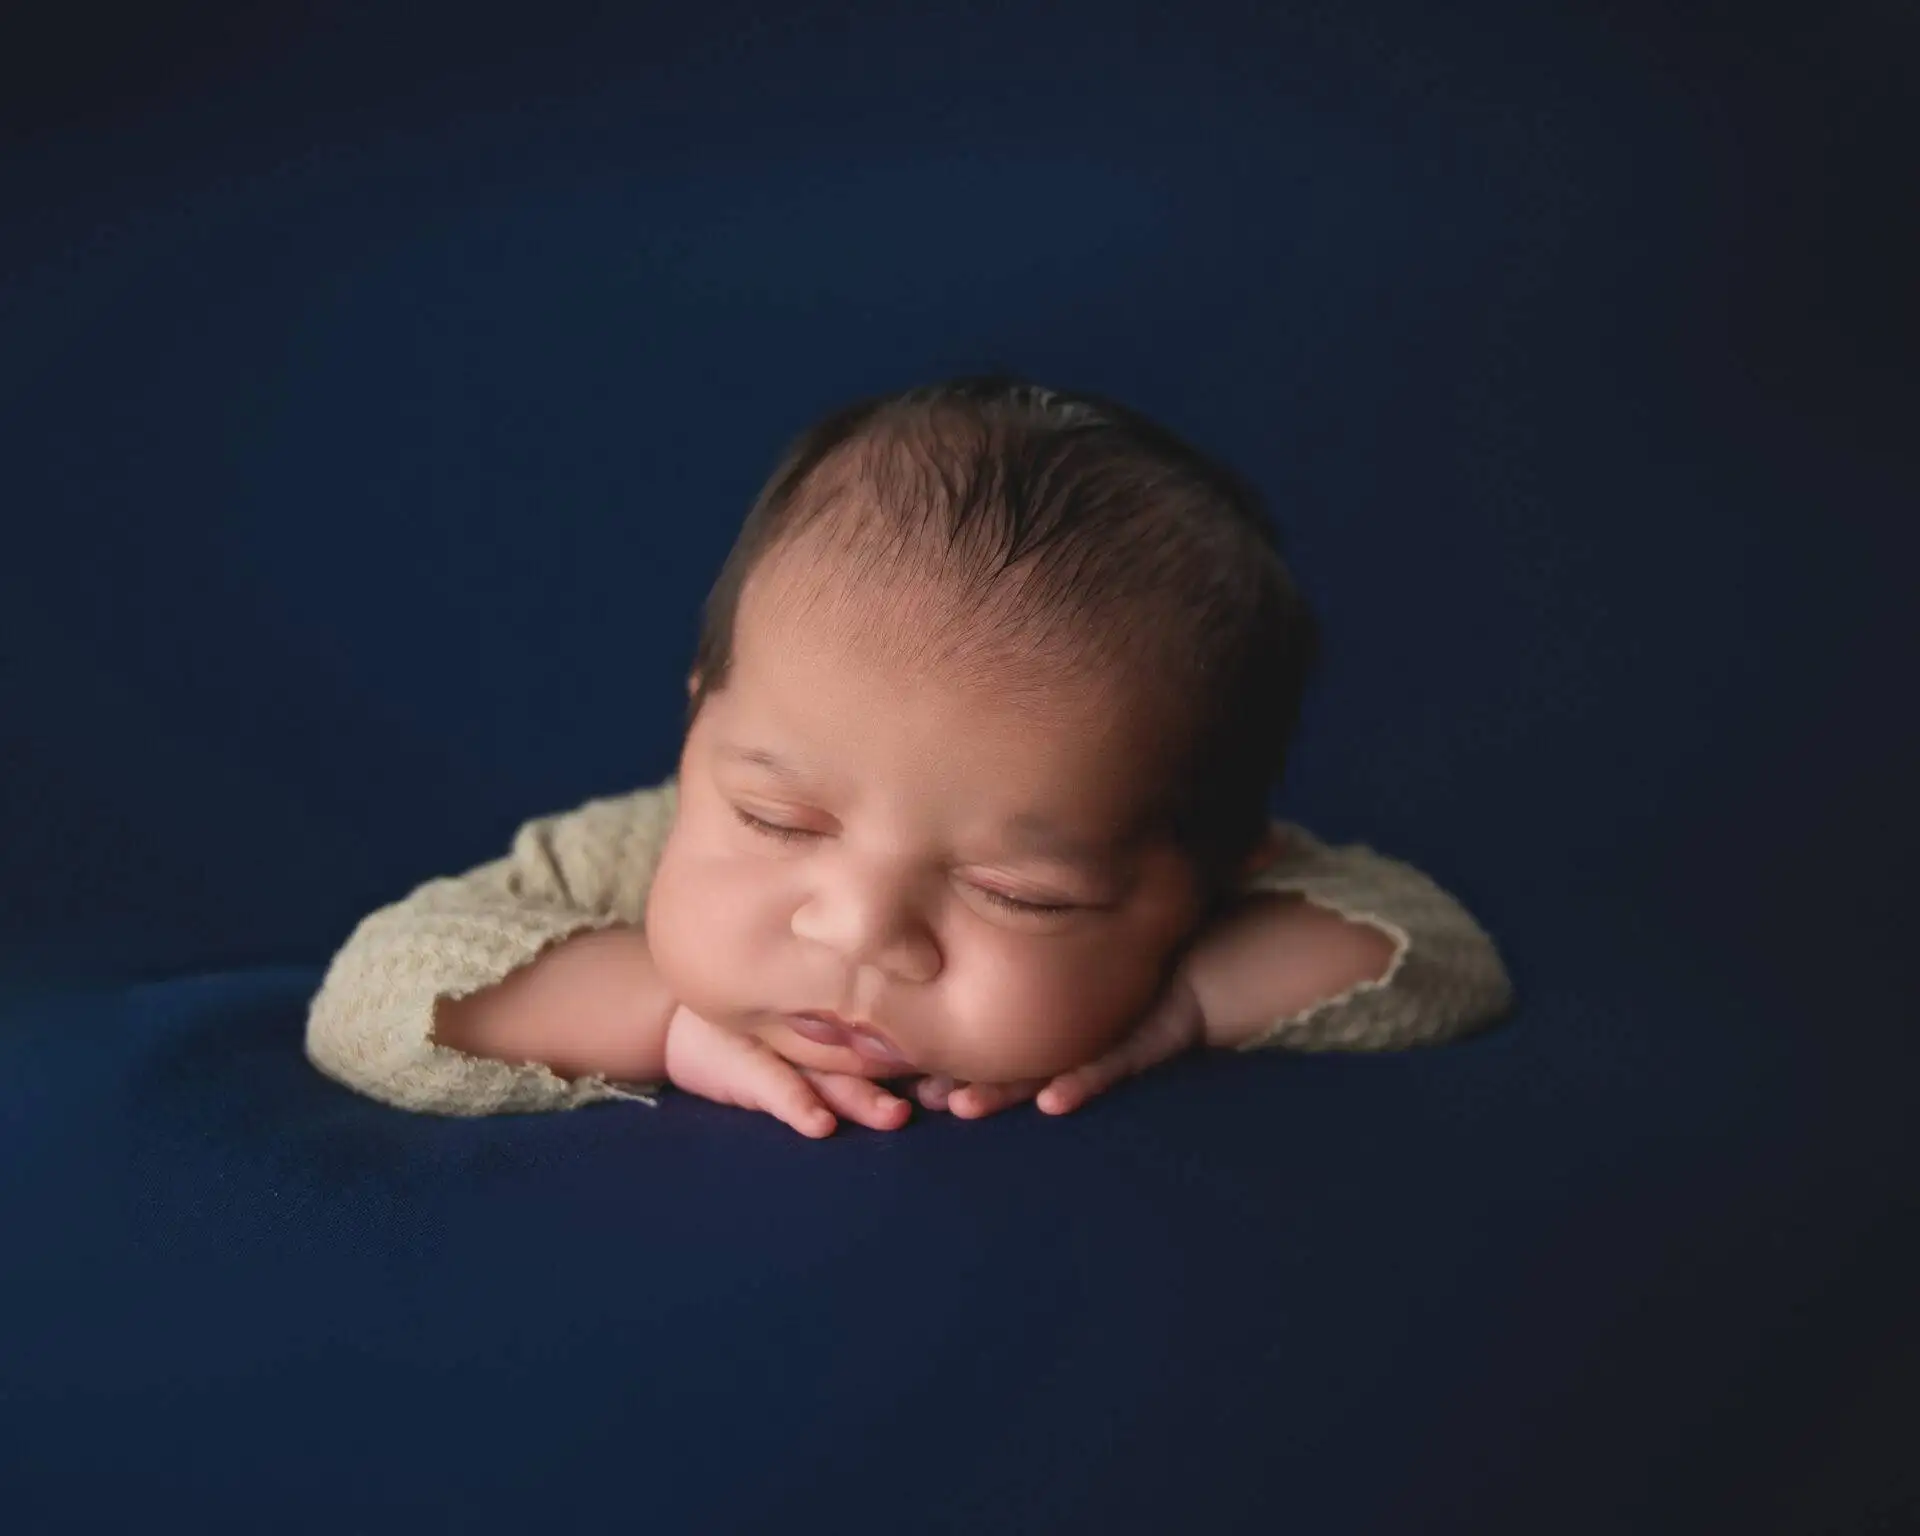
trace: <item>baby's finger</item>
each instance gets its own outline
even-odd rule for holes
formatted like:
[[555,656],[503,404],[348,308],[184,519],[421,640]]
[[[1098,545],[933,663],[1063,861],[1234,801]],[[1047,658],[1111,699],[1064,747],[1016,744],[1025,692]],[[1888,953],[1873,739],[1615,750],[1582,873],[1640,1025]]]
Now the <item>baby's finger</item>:
[[889,1092],[873,1080],[850,1074],[808,1070],[805,1074],[820,1098],[835,1112],[871,1129],[892,1130],[904,1125],[911,1116],[911,1108],[905,1100]]
[[948,1110],[959,1118],[980,1118],[1033,1098],[1046,1084],[1047,1079],[1033,1079],[1002,1083],[969,1083],[955,1090],[948,1098]]
[[818,1139],[830,1136],[837,1127],[837,1121],[806,1076],[797,1068],[770,1052],[754,1054],[755,1070],[754,1088],[757,1107],[807,1136]]
[[1057,1115],[1072,1112],[1108,1088],[1124,1074],[1113,1065],[1110,1057],[1081,1067],[1054,1078],[1037,1097],[1036,1105],[1042,1112]]
[[1164,1011],[1145,1028],[1126,1038],[1101,1058],[1054,1078],[1039,1094],[1036,1107],[1053,1115],[1071,1112],[1124,1079],[1162,1063],[1185,1048],[1178,1017]]
[[1062,1114],[1072,1112],[1125,1078],[1156,1064],[1163,1058],[1162,1054],[1141,1048],[1137,1043],[1130,1042],[1094,1061],[1054,1078],[1038,1095],[1037,1107],[1047,1114]]
[[920,1079],[915,1086],[915,1093],[922,1106],[932,1111],[942,1111],[947,1108],[950,1095],[956,1086],[953,1079],[944,1075],[930,1075]]

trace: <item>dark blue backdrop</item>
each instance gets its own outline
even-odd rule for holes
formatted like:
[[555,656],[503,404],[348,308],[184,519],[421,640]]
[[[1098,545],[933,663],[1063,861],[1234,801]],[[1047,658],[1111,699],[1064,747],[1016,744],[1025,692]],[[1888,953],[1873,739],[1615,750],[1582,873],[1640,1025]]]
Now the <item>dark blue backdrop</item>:
[[[1891,1530],[1917,1520],[1912,989],[1900,965],[1916,839],[1915,400],[1913,13],[1892,5],[1676,17],[1654,4],[1428,7],[764,7],[725,2],[651,16],[412,7],[87,11],[0,48],[0,517],[0,936],[8,1297],[0,1481],[36,1530],[165,1507],[242,1529],[290,1496],[315,1529],[370,1528],[430,1497],[463,1521],[568,1511],[706,1530],[861,1517],[843,1474],[914,1529]],[[1434,872],[1502,941],[1523,999],[1516,1025],[1474,1045],[1380,1062],[1189,1063],[1065,1126],[1022,1115],[816,1149],[707,1105],[465,1125],[401,1117],[321,1083],[297,1055],[303,1001],[356,919],[427,878],[496,857],[520,820],[671,772],[699,601],[784,440],[849,396],[994,364],[1136,402],[1261,483],[1331,645],[1283,809],[1331,839],[1367,841]]]

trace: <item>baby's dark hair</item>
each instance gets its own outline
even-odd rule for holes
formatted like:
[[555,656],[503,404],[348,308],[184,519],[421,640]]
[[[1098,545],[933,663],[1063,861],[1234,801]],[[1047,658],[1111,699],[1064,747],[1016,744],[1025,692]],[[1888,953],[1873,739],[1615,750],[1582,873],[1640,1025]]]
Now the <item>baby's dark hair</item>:
[[1237,869],[1266,830],[1268,795],[1279,785],[1320,646],[1319,623],[1280,557],[1277,535],[1253,486],[1161,425],[1104,396],[1048,389],[1007,373],[963,377],[857,401],[828,415],[791,443],[756,500],[705,603],[687,717],[689,731],[706,699],[726,686],[741,590],[761,560],[836,509],[857,508],[843,545],[855,591],[889,591],[904,566],[931,578],[943,592],[942,617],[991,620],[942,654],[991,650],[1039,662],[1048,676],[1114,677],[1133,706],[1170,710],[1178,749],[1168,762],[1164,807],[1177,843],[1193,861],[1210,912],[1231,895]]

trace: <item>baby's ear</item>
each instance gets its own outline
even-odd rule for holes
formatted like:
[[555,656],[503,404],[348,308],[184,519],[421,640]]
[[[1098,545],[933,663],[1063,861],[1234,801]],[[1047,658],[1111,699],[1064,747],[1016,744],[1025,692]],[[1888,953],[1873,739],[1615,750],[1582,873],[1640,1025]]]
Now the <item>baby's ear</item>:
[[689,697],[693,695],[697,689],[700,677],[700,670],[696,667],[689,675],[687,682]]
[[1258,845],[1250,852],[1242,868],[1242,878],[1248,878],[1284,857],[1288,848],[1287,840],[1284,834],[1274,822],[1269,820],[1266,831]]

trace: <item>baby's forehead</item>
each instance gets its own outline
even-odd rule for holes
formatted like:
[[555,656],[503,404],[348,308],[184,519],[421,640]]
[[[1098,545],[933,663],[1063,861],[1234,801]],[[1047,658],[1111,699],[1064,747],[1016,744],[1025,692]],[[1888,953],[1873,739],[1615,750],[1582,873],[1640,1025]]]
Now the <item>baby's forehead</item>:
[[985,617],[961,615],[936,623],[898,605],[854,603],[768,613],[735,647],[741,661],[781,690],[786,707],[804,710],[819,697],[810,684],[822,678],[855,679],[876,685],[874,700],[938,698],[950,729],[965,730],[970,723],[1030,721],[1035,726],[1071,722],[1075,730],[1099,734],[1104,722],[1117,725],[1137,716],[1118,678],[1084,674],[1061,664]]
[[1115,686],[1119,680],[1111,663],[1101,665],[1077,639],[1084,630],[1061,605],[1040,602],[1031,570],[996,571],[984,577],[968,571],[959,561],[861,548],[802,548],[783,549],[756,569],[744,588],[736,614],[736,640],[742,632],[770,646],[838,647],[847,655],[918,675],[944,674],[948,682],[992,684],[1003,691],[1032,696]]
[[1075,806],[1088,825],[1110,823],[1114,842],[1132,842],[1156,816],[1171,761],[1163,729],[1099,688],[1075,687],[1056,674],[911,667],[883,653],[848,654],[831,643],[774,640],[749,660],[726,736],[791,741],[804,752],[812,776],[848,783],[868,779],[881,761],[902,761],[878,745],[895,731],[896,706],[913,710],[908,762],[923,762],[928,741],[966,745],[945,761],[949,768],[962,761],[989,767],[959,776],[976,787],[988,782],[1017,800],[1035,795]]
[[736,609],[735,649],[790,671],[797,665],[860,670],[906,689],[938,689],[975,714],[1025,715],[1042,722],[1066,720],[1095,736],[1123,735],[1162,747],[1180,738],[1183,709],[1132,661],[1097,643],[1085,620],[1041,600],[1031,569],[995,570],[986,581],[956,575],[954,564],[920,552],[880,551],[844,532],[824,536],[810,527],[801,537],[770,552],[751,575]]

